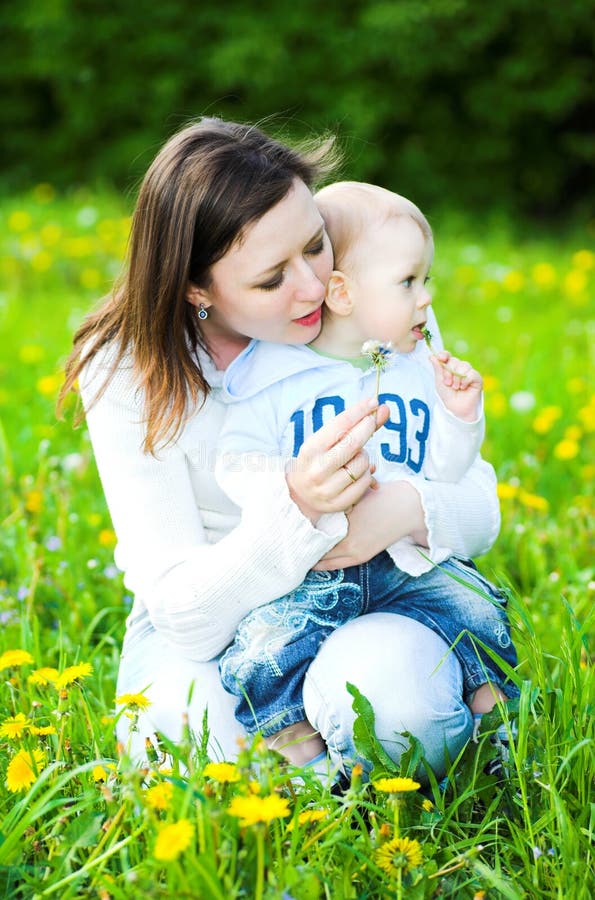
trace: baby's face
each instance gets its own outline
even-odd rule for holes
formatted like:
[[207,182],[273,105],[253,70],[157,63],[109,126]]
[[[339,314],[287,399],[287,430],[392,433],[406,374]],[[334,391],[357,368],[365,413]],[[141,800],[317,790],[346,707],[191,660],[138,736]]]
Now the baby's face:
[[355,266],[350,281],[351,294],[353,301],[352,323],[361,335],[362,343],[369,339],[385,342],[391,341],[397,352],[410,353],[419,341],[425,339],[422,330],[427,320],[427,309],[432,300],[426,286],[433,257],[433,247],[426,239],[418,225],[409,216],[400,216],[372,229],[362,241],[360,250],[354,257]]

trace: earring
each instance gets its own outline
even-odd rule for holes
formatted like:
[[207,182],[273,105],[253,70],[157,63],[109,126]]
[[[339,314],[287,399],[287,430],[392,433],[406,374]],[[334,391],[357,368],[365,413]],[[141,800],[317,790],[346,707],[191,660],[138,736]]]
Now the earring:
[[199,305],[198,317],[202,320],[206,320],[208,317],[208,311],[205,307],[204,303],[201,302]]

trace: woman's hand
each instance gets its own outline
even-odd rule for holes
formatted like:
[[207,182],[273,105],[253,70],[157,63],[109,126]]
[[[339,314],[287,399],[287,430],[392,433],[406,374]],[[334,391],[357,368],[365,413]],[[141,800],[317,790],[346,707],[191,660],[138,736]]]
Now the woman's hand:
[[395,542],[408,535],[417,543],[425,546],[427,541],[427,531],[420,497],[417,491],[410,483],[402,481],[379,484],[377,490],[367,492],[357,505],[348,513],[349,529],[347,536],[332,548],[313,568],[319,570],[333,570],[366,562]]
[[368,455],[363,448],[373,433],[386,422],[389,412],[386,406],[379,407],[376,398],[370,398],[358,402],[338,415],[304,442],[297,457],[291,461],[286,477],[291,497],[303,513],[315,524],[322,513],[343,512],[350,509],[376,484],[371,471]]

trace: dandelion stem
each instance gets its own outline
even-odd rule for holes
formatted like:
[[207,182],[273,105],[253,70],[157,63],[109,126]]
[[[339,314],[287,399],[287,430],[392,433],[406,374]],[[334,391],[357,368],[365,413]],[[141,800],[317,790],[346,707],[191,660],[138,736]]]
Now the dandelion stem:
[[255,889],[254,900],[262,900],[263,895],[264,881],[264,826],[258,825],[256,829],[257,833],[256,837],[257,841],[257,876]]
[[452,374],[462,378],[467,377],[463,374],[458,372],[442,362],[438,357],[438,352],[433,347],[431,342],[432,336],[431,332],[425,327],[421,329],[426,345],[430,351],[431,354],[437,359],[439,363],[444,369]]

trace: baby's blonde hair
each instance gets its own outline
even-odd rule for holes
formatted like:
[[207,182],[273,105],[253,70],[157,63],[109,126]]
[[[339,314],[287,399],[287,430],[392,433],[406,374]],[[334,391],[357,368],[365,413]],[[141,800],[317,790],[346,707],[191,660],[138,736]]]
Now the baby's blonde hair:
[[432,230],[426,218],[416,205],[404,197],[382,187],[362,182],[343,181],[331,184],[323,188],[315,194],[315,201],[324,219],[334,252],[335,268],[352,274],[357,265],[357,250],[368,229],[373,226],[381,226],[394,217],[408,216],[419,226],[426,241],[433,247]]

